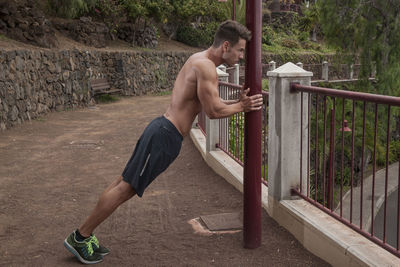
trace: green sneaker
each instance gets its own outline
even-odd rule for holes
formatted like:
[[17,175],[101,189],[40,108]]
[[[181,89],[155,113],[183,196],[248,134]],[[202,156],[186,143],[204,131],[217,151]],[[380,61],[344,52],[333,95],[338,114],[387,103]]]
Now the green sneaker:
[[108,249],[100,245],[98,240],[94,234],[93,233],[90,237],[90,241],[92,245],[93,249],[95,253],[103,256],[107,255],[111,252]]
[[86,264],[93,264],[101,262],[103,260],[103,256],[94,252],[92,245],[92,241],[91,243],[92,238],[90,237],[81,242],[77,241],[75,235],[76,237],[75,231],[74,231],[65,239],[64,244],[65,247],[78,258],[79,261]]

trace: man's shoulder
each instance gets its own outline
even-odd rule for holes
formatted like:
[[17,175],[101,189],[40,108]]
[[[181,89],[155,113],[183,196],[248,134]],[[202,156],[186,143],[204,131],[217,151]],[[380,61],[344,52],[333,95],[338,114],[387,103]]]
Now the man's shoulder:
[[211,60],[207,57],[205,55],[203,52],[200,52],[193,54],[189,59],[194,67],[203,68],[205,68],[216,67],[213,61]]

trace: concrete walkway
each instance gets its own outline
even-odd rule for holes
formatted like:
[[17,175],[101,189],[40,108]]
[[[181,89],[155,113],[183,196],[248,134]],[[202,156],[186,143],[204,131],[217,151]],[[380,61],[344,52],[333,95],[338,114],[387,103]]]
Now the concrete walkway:
[[[136,142],[147,123],[164,112],[169,103],[170,96],[156,97],[144,97],[124,98],[118,102],[81,110],[51,113],[36,120],[0,133],[0,266],[82,266],[63,246],[64,238],[81,223],[94,206],[102,190],[114,179],[120,175],[131,154]],[[135,197],[123,205],[94,232],[102,243],[112,251],[99,266],[328,266],[325,262],[308,252],[292,235],[270,218],[266,212],[262,211],[262,246],[251,251],[242,247],[242,233],[198,235],[188,222],[198,216],[242,211],[242,194],[215,173],[206,165],[190,139],[186,137],[179,157],[148,189],[141,199]]]
[[[362,197],[362,228],[365,230],[370,232],[371,224],[372,220],[376,217],[385,200],[385,185],[386,169],[385,168],[376,172],[375,176],[374,197],[372,197],[373,179],[372,174],[363,180]],[[361,203],[361,185],[360,185],[347,192],[343,198],[342,211],[342,216],[346,219],[350,221],[350,216],[351,200],[352,202],[352,223],[360,227]],[[389,166],[388,171],[388,182],[387,197],[398,188],[398,182],[399,172],[398,168],[399,164],[396,163]],[[396,219],[397,209],[396,212],[387,212],[388,219]],[[335,210],[336,214],[340,214],[340,205]],[[372,204],[374,209],[374,216],[371,216],[372,212]]]

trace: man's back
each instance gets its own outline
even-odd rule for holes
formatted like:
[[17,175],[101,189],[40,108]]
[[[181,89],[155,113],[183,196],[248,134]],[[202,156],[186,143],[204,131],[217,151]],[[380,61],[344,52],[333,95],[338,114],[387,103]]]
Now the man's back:
[[172,97],[170,105],[165,114],[165,115],[177,128],[184,137],[188,133],[196,116],[201,110],[201,104],[197,94],[197,88],[199,80],[198,73],[201,72],[205,72],[201,69],[208,68],[207,78],[215,80],[214,88],[217,88],[218,81],[214,63],[207,57],[207,51],[203,51],[193,55],[189,58],[181,69],[176,79],[172,93]]

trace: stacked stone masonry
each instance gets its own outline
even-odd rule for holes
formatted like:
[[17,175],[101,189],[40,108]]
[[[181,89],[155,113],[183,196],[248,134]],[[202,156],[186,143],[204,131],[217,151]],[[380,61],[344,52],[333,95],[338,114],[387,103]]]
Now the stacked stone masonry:
[[[121,89],[124,96],[132,96],[171,90],[176,76],[186,60],[192,54],[184,52],[162,52],[158,51],[124,52],[108,52],[97,50],[84,51],[80,50],[49,50],[45,49],[8,51],[0,49],[0,131],[36,118],[52,111],[59,111],[89,106],[94,101],[90,92],[90,79],[97,78],[107,78],[113,88]],[[322,62],[322,57],[306,57],[298,56],[293,60],[311,64],[316,64]],[[276,55],[263,55],[262,64],[266,64],[272,60],[276,61],[278,66],[285,60]],[[264,69],[262,73],[266,73],[268,69]]]
[[112,87],[122,89],[123,95],[131,96],[164,91],[172,89],[174,80],[179,70],[190,54],[178,52],[163,53],[159,52],[110,52],[73,50],[69,51],[59,51],[41,50],[27,51],[23,50],[13,51],[0,50],[0,129],[3,130],[33,119],[52,111],[59,111],[88,106],[93,102],[89,81],[93,78],[107,78]]

